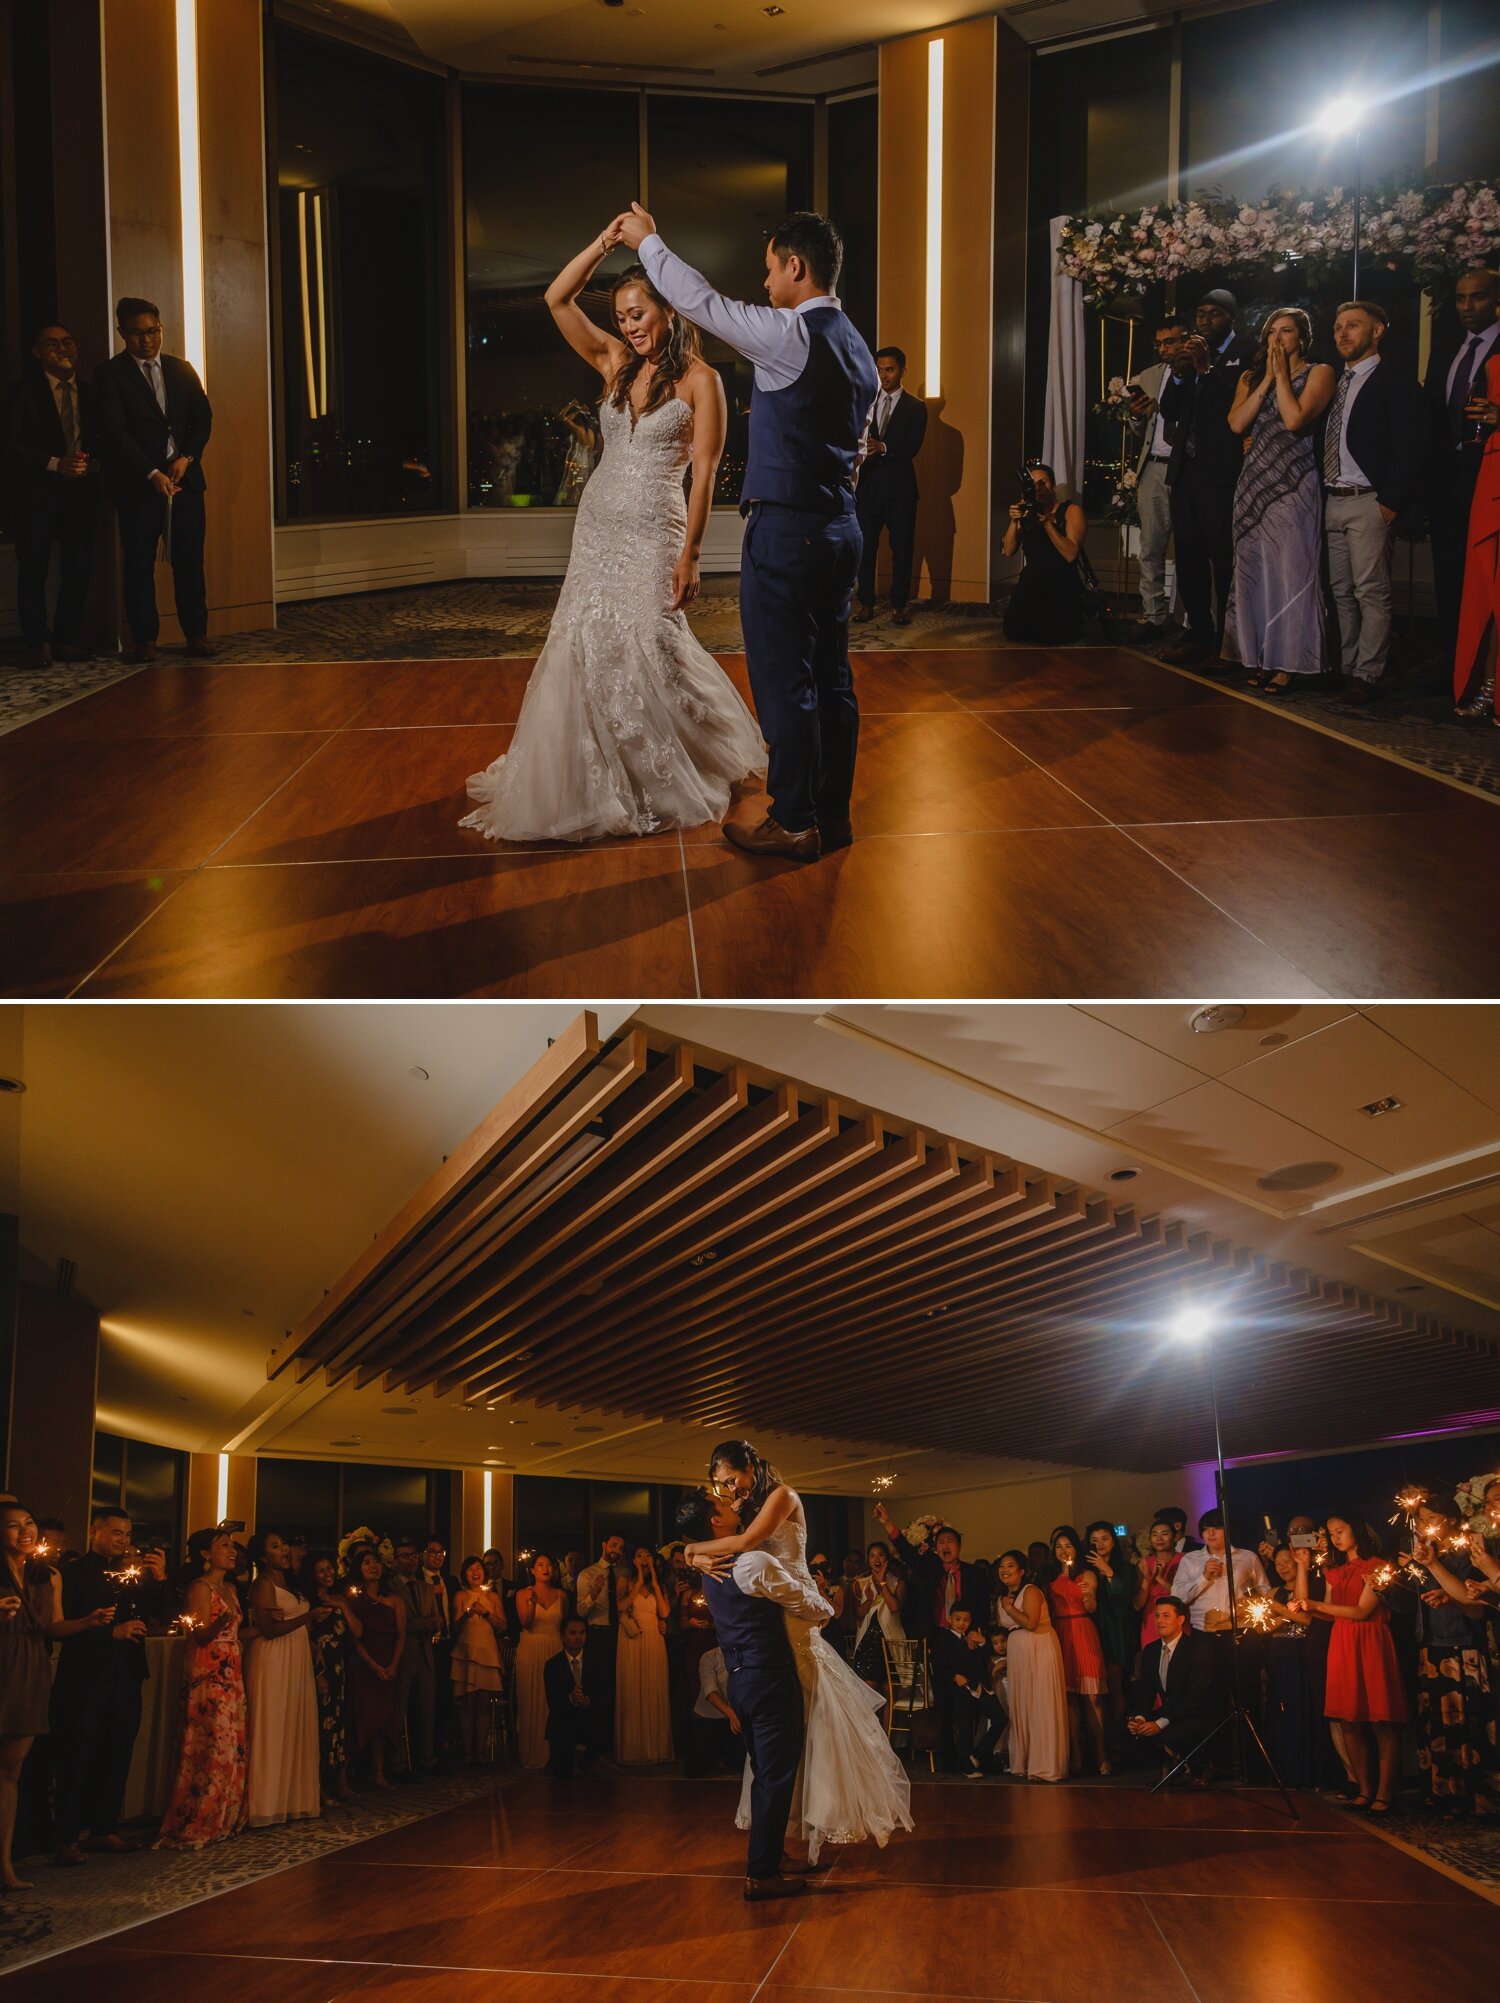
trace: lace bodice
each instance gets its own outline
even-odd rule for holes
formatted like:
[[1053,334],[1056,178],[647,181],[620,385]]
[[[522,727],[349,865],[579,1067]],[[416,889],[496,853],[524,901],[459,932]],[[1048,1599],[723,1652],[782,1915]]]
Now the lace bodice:
[[630,409],[617,409],[606,399],[601,407],[602,457],[584,492],[579,507],[579,524],[601,517],[627,517],[671,533],[675,541],[670,555],[675,562],[687,516],[683,480],[690,460],[694,427],[692,407],[678,397],[635,420]]
[[796,1575],[799,1582],[813,1584],[806,1562],[806,1529],[793,1517],[789,1517],[767,1538],[763,1548]]

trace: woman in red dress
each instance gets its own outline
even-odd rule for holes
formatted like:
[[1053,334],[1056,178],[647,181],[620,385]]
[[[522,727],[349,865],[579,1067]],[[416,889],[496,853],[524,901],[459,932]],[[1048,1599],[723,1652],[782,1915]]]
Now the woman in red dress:
[[1086,1728],[1101,1776],[1113,1772],[1106,1755],[1104,1699],[1108,1689],[1108,1676],[1101,1640],[1094,1619],[1097,1603],[1097,1576],[1082,1561],[1079,1533],[1068,1524],[1053,1531],[1050,1548],[1059,1571],[1046,1587],[1053,1622],[1061,1644],[1069,1703],[1070,1773],[1081,1774],[1083,1763],[1083,1733]]
[[1353,1806],[1388,1815],[1399,1770],[1399,1729],[1411,1716],[1390,1632],[1389,1615],[1372,1580],[1380,1565],[1378,1538],[1357,1513],[1330,1514],[1326,1520],[1330,1542],[1345,1562],[1329,1565],[1325,1573],[1326,1599],[1320,1602],[1307,1598],[1308,1552],[1297,1550],[1297,1596],[1288,1609],[1335,1623],[1328,1650],[1325,1714],[1342,1724],[1345,1750],[1360,1788]]
[[1171,1523],[1155,1522],[1149,1531],[1150,1548],[1138,1571],[1132,1606],[1142,1616],[1140,1643],[1142,1649],[1158,1639],[1154,1610],[1157,1602],[1173,1592],[1173,1581],[1182,1556],[1177,1550]]
[[1457,714],[1466,721],[1496,723],[1495,694],[1497,635],[1500,630],[1500,428],[1500,355],[1491,354],[1485,365],[1484,391],[1472,397],[1466,407],[1466,417],[1490,428],[1483,449],[1471,511],[1454,673]]

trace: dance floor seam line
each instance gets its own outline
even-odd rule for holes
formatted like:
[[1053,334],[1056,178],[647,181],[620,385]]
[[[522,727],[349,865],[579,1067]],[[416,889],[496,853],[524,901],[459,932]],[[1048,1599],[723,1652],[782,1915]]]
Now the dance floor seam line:
[[199,872],[198,868],[183,870],[181,880],[142,915],[138,922],[94,965],[87,970],[67,992],[66,999],[75,999],[103,970],[186,886]]
[[754,2003],[774,1975],[777,1968],[795,1939],[800,1928],[801,1920],[793,1924],[792,1929],[778,1951],[770,1966],[757,1984],[751,1995],[750,2003]]
[[678,833],[679,859],[687,926],[694,995],[698,1000],[704,998],[697,949],[686,848],[681,829]]
[[1153,1928],[1176,1966],[1189,1995],[1197,2003],[1203,2003],[1198,1992],[1171,1943],[1162,1929],[1149,1902],[1144,1894],[1135,1894],[1150,1919]]

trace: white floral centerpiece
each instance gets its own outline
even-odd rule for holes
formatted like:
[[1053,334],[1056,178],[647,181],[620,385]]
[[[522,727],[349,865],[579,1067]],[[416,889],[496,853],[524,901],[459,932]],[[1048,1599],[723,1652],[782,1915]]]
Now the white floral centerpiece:
[[348,1573],[348,1553],[358,1545],[372,1545],[381,1557],[383,1565],[389,1570],[394,1565],[394,1550],[390,1538],[378,1538],[375,1532],[367,1526],[358,1526],[339,1541],[337,1548],[340,1573]]
[[1500,1529],[1500,1524],[1494,1512],[1486,1511],[1484,1504],[1485,1490],[1500,1479],[1500,1470],[1492,1470],[1474,1476],[1456,1488],[1455,1494],[1458,1510],[1471,1529],[1485,1536]]

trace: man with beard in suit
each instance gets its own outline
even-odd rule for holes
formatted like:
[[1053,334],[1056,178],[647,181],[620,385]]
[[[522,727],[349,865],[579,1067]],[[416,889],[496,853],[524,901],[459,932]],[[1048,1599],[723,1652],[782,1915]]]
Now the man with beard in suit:
[[875,616],[875,575],[881,531],[888,533],[892,559],[891,600],[894,625],[908,625],[918,492],[914,462],[925,437],[928,415],[926,403],[903,390],[906,355],[897,347],[884,347],[874,355],[881,388],[871,408],[861,449],[856,491],[856,514],[863,540],[854,623],[866,623]]
[[[17,602],[27,667],[42,668],[52,661],[79,662],[91,657],[80,640],[91,567],[98,491],[89,449],[95,422],[91,391],[77,380],[77,346],[67,327],[53,322],[38,329],[30,348],[32,363],[5,406],[0,462],[0,518],[13,534],[17,564]],[[47,614],[47,582],[54,544],[59,550],[60,566],[55,619],[49,630]]]
[[155,660],[159,625],[155,591],[156,550],[165,530],[173,574],[176,609],[190,657],[211,656],[203,562],[205,535],[205,481],[200,460],[210,434],[213,413],[201,381],[189,361],[162,353],[163,330],[158,308],[148,300],[128,296],[117,303],[117,327],[125,348],[97,370],[94,383],[103,447],[105,478],[120,524],[125,606],[137,663]]
[[1232,294],[1219,288],[1206,294],[1195,310],[1195,330],[1168,361],[1168,374],[1162,383],[1158,407],[1172,449],[1167,469],[1179,593],[1188,618],[1188,632],[1160,658],[1174,665],[1212,669],[1220,655],[1232,573],[1234,493],[1244,456],[1242,440],[1229,430],[1228,416],[1241,375],[1253,358],[1253,344],[1236,332],[1237,302]]

